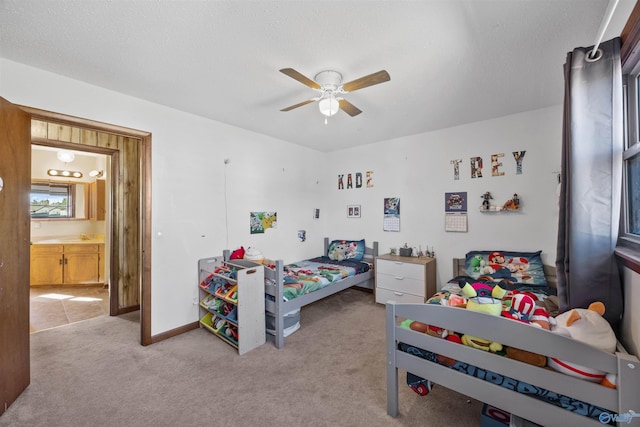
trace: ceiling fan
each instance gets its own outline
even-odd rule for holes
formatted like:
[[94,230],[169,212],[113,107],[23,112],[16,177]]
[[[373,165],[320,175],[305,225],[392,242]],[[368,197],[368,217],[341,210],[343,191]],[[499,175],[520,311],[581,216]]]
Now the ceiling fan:
[[319,92],[319,96],[307,100],[285,108],[279,111],[289,111],[294,109],[318,101],[320,111],[325,117],[325,124],[327,117],[333,116],[340,109],[352,117],[363,112],[341,96],[340,95],[385,82],[390,80],[389,74],[384,70],[376,72],[346,83],[342,83],[342,76],[339,72],[331,70],[322,71],[315,75],[314,80],[310,79],[292,68],[284,68],[279,71],[286,75]]

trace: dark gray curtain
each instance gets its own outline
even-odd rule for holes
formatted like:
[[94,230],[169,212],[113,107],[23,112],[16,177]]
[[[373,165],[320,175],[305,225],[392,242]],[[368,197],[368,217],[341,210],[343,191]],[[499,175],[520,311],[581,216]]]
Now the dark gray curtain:
[[601,56],[596,60],[589,58],[592,48],[577,48],[567,54],[567,61],[565,65],[565,92],[559,223],[556,268],[557,266],[559,308],[561,312],[578,307],[586,308],[591,302],[600,301],[606,305],[605,318],[615,327],[622,316],[623,308],[621,281],[614,253],[618,233],[621,191],[623,138],[622,80],[620,60],[620,39],[616,38],[600,45],[598,52]]

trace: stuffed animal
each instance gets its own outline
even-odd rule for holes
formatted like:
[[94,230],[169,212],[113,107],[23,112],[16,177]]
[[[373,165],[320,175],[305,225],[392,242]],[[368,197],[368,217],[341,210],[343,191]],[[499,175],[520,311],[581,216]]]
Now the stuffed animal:
[[537,305],[531,317],[530,322],[531,325],[539,327],[546,330],[549,330],[556,325],[556,319],[552,317],[546,309]]
[[253,247],[248,247],[245,252],[244,254],[244,258],[251,261],[262,264],[263,263],[265,259],[261,252],[257,249]]
[[235,250],[231,253],[230,258],[231,260],[238,259],[243,259],[245,254],[245,250],[243,246],[239,247],[241,248]]
[[537,297],[533,294],[526,292],[515,292],[510,301],[509,309],[502,312],[502,316],[508,318],[526,323],[530,323],[531,318],[535,310],[536,306]]
[[[414,321],[410,321],[409,326],[410,329],[418,332],[425,333],[431,336],[446,339],[446,340],[460,344],[461,340],[457,334],[436,326],[424,324],[425,323]],[[439,362],[444,365],[451,367],[458,361],[450,357],[438,354],[437,357]]]
[[529,364],[534,366],[541,367],[545,367],[547,363],[547,358],[540,354],[517,348],[513,347],[507,347],[505,351],[505,356],[508,358]]
[[458,307],[465,308],[467,302],[466,298],[460,295],[444,290],[438,292],[427,299],[426,304],[440,305],[454,307]]
[[333,260],[342,261],[346,259],[347,257],[347,251],[348,247],[346,242],[342,242],[333,246],[333,251],[329,254],[329,258]]
[[[551,330],[555,333],[574,339],[606,352],[613,353],[616,348],[616,336],[609,323],[602,317],[605,311],[604,305],[600,302],[593,302],[588,309],[578,308],[559,314],[555,319],[556,325]],[[548,356],[547,365],[555,370],[587,381],[600,383],[605,382],[608,373],[554,358]]]
[[483,256],[479,254],[474,255],[469,261],[469,265],[471,269],[471,271],[475,273],[479,273],[483,271],[483,269],[486,264],[486,262]]
[[[461,289],[463,293],[468,299],[465,309],[485,313],[499,317],[503,309],[501,298],[506,294],[506,291],[497,285],[492,287],[483,283],[475,283],[472,285],[468,283]],[[502,350],[502,344],[466,334],[461,337],[461,341],[464,345],[485,351],[498,352]]]
[[[505,310],[501,313],[504,317],[544,329],[549,330],[552,321],[550,316],[544,308],[536,306],[537,297],[533,293],[525,292],[513,291],[511,297],[509,310]],[[547,363],[547,358],[540,354],[513,347],[507,347],[505,351],[506,357],[535,366],[541,367],[545,367]]]

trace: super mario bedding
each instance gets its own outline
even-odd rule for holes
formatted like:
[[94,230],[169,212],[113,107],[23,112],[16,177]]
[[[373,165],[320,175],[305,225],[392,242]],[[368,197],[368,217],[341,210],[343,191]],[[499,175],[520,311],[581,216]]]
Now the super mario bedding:
[[346,278],[369,271],[371,267],[369,263],[351,259],[335,260],[325,256],[319,257],[290,264],[284,266],[284,286],[283,291],[285,300],[290,300],[303,295],[316,291]]
[[523,252],[503,251],[499,250],[497,251],[472,251],[467,253],[465,257],[465,274],[475,280],[490,281],[504,285],[535,286],[548,286],[544,272],[543,264],[541,258],[541,251],[531,252]]
[[[487,307],[473,309],[523,322],[547,330],[554,321],[553,315],[557,314],[553,300],[555,289],[545,286],[521,286],[504,280],[498,285],[491,279],[480,280],[467,276],[460,276],[451,280],[435,295],[430,298],[426,303],[454,307],[468,308],[469,304],[486,304]],[[552,404],[587,417],[598,419],[601,413],[606,413],[610,411],[570,397],[463,362],[451,359],[417,347],[398,342],[398,349],[410,354],[447,367],[457,371]],[[505,346],[479,338],[444,330],[436,326],[419,324],[408,319],[401,323],[401,326],[482,350],[487,351],[537,366],[544,367],[546,362],[545,356]],[[406,382],[409,387],[420,395],[427,395],[433,385],[429,380],[407,372]]]

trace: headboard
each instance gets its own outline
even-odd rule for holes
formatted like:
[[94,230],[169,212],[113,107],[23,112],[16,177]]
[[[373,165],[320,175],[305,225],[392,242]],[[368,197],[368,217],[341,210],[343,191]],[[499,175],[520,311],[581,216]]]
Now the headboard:
[[[547,265],[543,265],[545,276],[548,284],[552,287],[557,287],[557,283],[556,268],[552,266]],[[453,258],[453,277],[461,276],[466,275],[465,266],[465,258]]]

